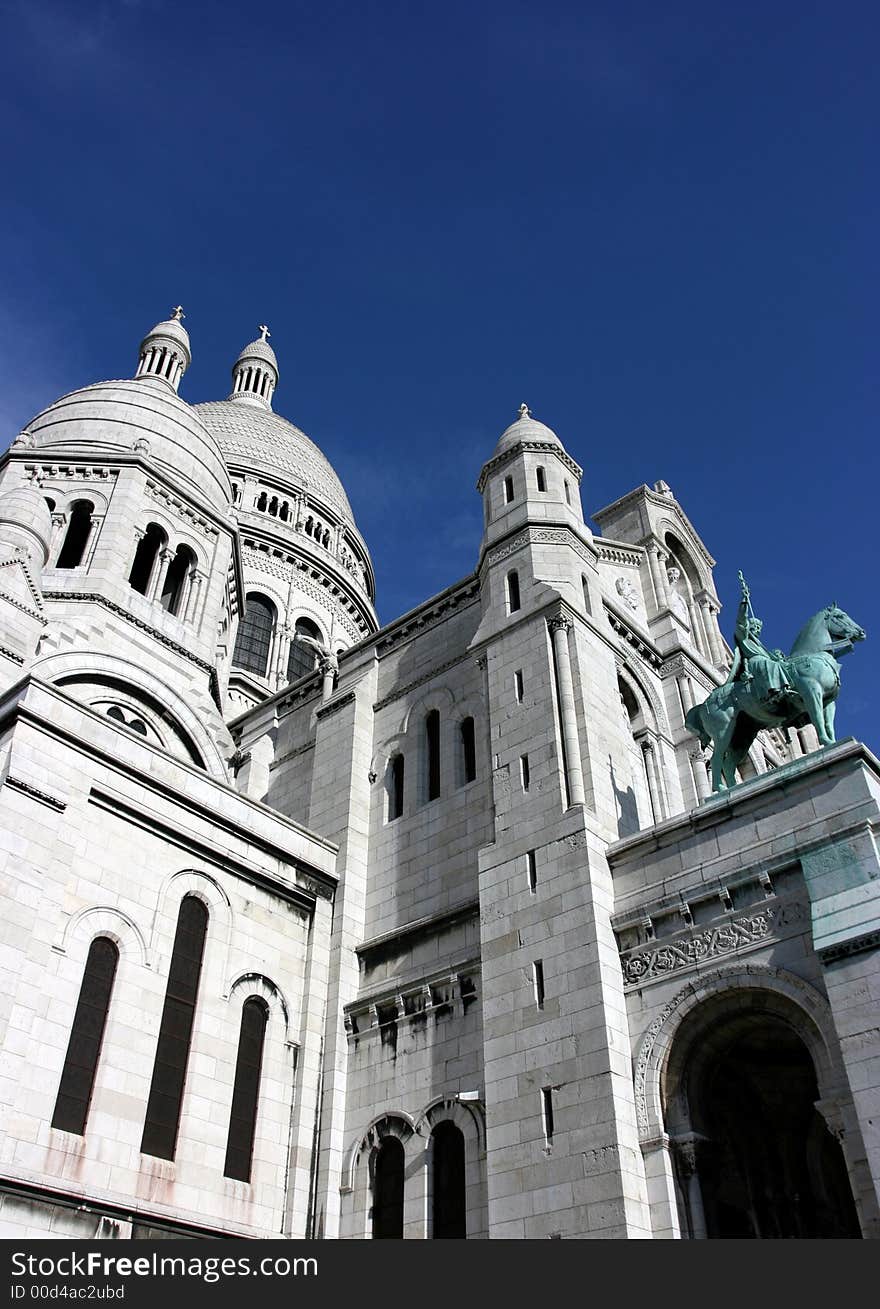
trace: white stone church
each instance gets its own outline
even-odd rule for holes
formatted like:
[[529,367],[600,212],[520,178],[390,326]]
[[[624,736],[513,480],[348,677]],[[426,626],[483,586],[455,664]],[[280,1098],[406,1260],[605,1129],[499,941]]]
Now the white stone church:
[[731,652],[720,632],[712,557],[667,483],[637,487],[584,521],[579,467],[556,434],[523,408],[474,469],[462,469],[462,496],[476,475],[485,515],[473,573],[383,628],[375,617],[373,565],[340,480],[316,444],[272,408],[280,370],[265,329],[236,359],[229,398],[190,406],[178,393],[191,347],[178,310],[144,337],[134,378],[86,385],[38,413],[0,459],[0,1107],[0,1235],[9,1238],[830,1238],[880,1235],[880,1059],[876,1002],[880,993],[880,764],[854,739],[818,750],[812,729],[760,735],[734,789],[711,797],[705,757],[683,716],[727,676]]

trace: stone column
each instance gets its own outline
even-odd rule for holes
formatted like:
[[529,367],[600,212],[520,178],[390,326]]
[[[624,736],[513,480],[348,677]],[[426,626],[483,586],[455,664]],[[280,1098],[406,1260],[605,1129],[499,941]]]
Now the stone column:
[[697,1166],[697,1155],[701,1140],[694,1134],[673,1142],[678,1173],[690,1223],[691,1239],[707,1239],[707,1233],[702,1195]]
[[559,710],[564,752],[564,760],[569,806],[586,803],[576,715],[568,636],[573,624],[568,618],[560,615],[550,619],[548,624],[552,638],[559,693]]
[[698,802],[707,799],[711,794],[711,786],[706,769],[706,753],[701,747],[695,747],[689,754]]
[[644,1163],[653,1239],[678,1239],[682,1237],[674,1160],[670,1140],[665,1133],[656,1139],[642,1142],[641,1147]]
[[680,673],[676,679],[683,710],[684,718],[695,704],[692,686],[689,676],[685,673]]
[[659,822],[666,817],[664,800],[657,769],[653,742],[647,739],[642,739],[640,745],[642,749],[650,799],[655,823]]
[[665,568],[666,556],[658,546],[652,546],[648,551],[649,565],[653,583],[657,607],[659,611],[668,607],[668,589]]
[[172,551],[167,547],[163,547],[157,553],[147,590],[147,599],[153,601],[158,598],[162,579],[170,561],[173,557]]
[[707,643],[707,650],[713,663],[721,667],[723,663],[717,620],[715,616],[717,612],[708,595],[702,594],[699,599],[700,613],[703,631],[705,632]]
[[202,584],[204,579],[202,574],[194,569],[189,573],[188,584],[188,592],[184,609],[183,621],[194,624],[196,619],[199,598]]

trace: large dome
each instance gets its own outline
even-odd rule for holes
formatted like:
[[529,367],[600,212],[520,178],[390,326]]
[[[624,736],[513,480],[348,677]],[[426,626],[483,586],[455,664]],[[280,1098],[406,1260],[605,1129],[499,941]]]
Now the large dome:
[[322,452],[301,430],[269,409],[242,398],[197,404],[194,410],[217,441],[228,463],[277,475],[289,474],[291,482],[323,501],[351,525],[355,521],[348,499],[338,476]]
[[225,513],[231,502],[231,483],[218,443],[191,406],[185,403],[166,382],[146,376],[136,380],[103,381],[65,395],[34,417],[23,430],[31,436],[33,448],[66,463],[78,458],[94,463],[123,454],[140,453],[175,481],[184,481],[199,498]]

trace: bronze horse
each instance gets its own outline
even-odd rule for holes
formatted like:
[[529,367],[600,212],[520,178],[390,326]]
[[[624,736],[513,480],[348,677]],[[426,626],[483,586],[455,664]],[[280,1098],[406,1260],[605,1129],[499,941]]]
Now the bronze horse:
[[852,650],[855,642],[865,639],[865,631],[833,603],[817,613],[803,627],[783,664],[792,692],[772,701],[758,699],[751,693],[748,676],[715,688],[703,703],[692,708],[686,715],[686,726],[699,737],[703,748],[712,743],[712,791],[720,791],[736,785],[735,770],[747,754],[759,731],[765,727],[800,727],[812,722],[822,745],[834,744],[834,716],[840,685],[840,671],[838,659]]

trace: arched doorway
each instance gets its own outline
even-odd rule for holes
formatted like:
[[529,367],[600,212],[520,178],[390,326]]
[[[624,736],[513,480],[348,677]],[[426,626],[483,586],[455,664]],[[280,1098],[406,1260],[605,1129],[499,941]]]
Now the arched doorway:
[[772,1012],[750,996],[746,1006],[734,1009],[730,992],[726,1004],[700,1005],[681,1026],[668,1068],[665,1116],[675,1158],[683,1234],[693,1237],[755,1239],[858,1238],[861,1234],[842,1150],[815,1106],[820,1097],[813,1060],[800,1032],[779,1013]]

